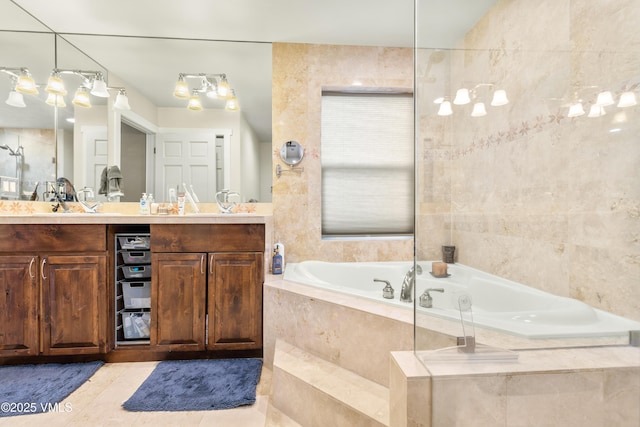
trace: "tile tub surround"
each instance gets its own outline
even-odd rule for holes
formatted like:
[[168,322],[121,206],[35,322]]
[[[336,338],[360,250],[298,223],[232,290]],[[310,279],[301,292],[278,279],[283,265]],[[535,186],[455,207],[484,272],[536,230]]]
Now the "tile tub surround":
[[[321,240],[321,165],[320,156],[321,96],[324,87],[349,88],[358,80],[366,88],[406,88],[410,90],[413,86],[413,49],[401,48],[274,43],[272,47],[272,66],[273,194],[275,236],[286,246],[287,262],[297,262],[309,259],[332,261],[387,261],[411,259],[413,252],[413,239],[381,240]],[[295,140],[301,143],[305,150],[305,156],[300,165],[305,171],[294,174],[283,174],[279,179],[275,175],[276,164],[286,167],[278,155],[283,142]]]
[[[632,427],[640,425],[640,408],[637,403],[640,392],[640,349],[632,347],[599,347],[595,348],[538,350],[520,351],[517,363],[430,363],[426,367],[416,361],[413,352],[393,352],[391,364],[391,383],[403,388],[397,391],[398,399],[391,406],[391,426],[409,425],[432,426],[466,425],[471,426],[501,425],[508,426],[541,425],[574,427],[611,425]],[[431,405],[423,405],[426,399]]]
[[[463,81],[488,79],[506,89],[511,103],[501,107],[488,107],[488,116],[474,119],[461,107],[448,118],[437,117],[432,99],[439,95],[428,82],[415,82],[423,89],[419,114],[417,166],[419,170],[416,243],[420,260],[439,258],[441,244],[457,245],[457,261],[499,276],[563,296],[579,299],[594,307],[640,321],[640,248],[637,237],[640,233],[640,194],[636,171],[640,170],[640,147],[636,138],[640,131],[640,106],[626,108],[606,107],[606,116],[568,118],[565,103],[550,100],[570,95],[575,85],[599,87],[582,93],[587,113],[601,87],[613,91],[616,101],[623,90],[638,90],[640,64],[638,23],[640,3],[634,0],[606,1],[545,0],[534,2],[499,0],[446,57],[449,67],[431,68],[438,81],[455,88]],[[418,53],[418,70],[425,70],[430,52]],[[609,132],[615,121],[625,119],[620,132]]]

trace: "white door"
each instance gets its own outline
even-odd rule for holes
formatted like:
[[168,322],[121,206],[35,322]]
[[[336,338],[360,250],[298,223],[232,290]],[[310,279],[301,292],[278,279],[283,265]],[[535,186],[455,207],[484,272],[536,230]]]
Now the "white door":
[[157,134],[156,152],[156,200],[163,201],[169,201],[169,188],[178,189],[183,189],[183,184],[187,185],[189,192],[192,188],[201,202],[215,202],[216,186],[216,136],[215,132],[186,131],[182,132],[161,133]]
[[85,152],[85,158],[83,178],[83,182],[79,183],[81,185],[74,185],[78,194],[85,186],[93,190],[95,200],[106,200],[106,196],[99,194],[102,172],[107,165],[108,161],[107,156],[107,127],[90,127],[82,130],[83,134],[83,145]]

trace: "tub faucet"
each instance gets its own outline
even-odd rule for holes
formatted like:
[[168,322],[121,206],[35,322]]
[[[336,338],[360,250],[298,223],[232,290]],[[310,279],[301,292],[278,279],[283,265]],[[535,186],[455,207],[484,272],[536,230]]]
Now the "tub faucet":
[[411,267],[411,269],[406,273],[402,283],[401,293],[400,297],[400,301],[409,303],[414,301],[412,299],[412,294],[415,281],[415,274],[422,274],[422,269],[420,265],[416,264],[415,267]]

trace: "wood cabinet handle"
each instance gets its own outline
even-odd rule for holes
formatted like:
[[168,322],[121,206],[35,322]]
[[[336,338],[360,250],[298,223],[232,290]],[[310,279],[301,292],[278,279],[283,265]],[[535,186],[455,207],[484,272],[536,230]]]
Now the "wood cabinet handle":
[[41,266],[41,277],[46,280],[47,278],[44,274],[44,268],[46,263],[46,259],[45,257],[42,261]]
[[202,255],[201,258],[201,274],[203,274],[204,275],[206,271],[205,270],[205,265],[204,267],[205,261],[205,255]]
[[214,258],[214,254],[211,254],[209,264],[210,262],[209,268],[210,266],[209,270],[210,274],[213,274],[213,270],[214,268],[213,264]]
[[30,261],[29,268],[29,274],[32,279],[35,278],[35,274],[34,276],[32,269],[33,265],[35,262],[35,257],[32,257],[32,260]]

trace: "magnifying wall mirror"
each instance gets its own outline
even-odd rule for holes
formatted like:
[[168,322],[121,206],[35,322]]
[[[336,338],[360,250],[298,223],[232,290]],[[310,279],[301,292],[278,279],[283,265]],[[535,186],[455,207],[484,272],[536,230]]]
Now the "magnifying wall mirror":
[[296,165],[302,161],[304,154],[304,148],[296,141],[288,141],[283,144],[280,150],[280,157],[282,161],[288,165],[292,166]]

